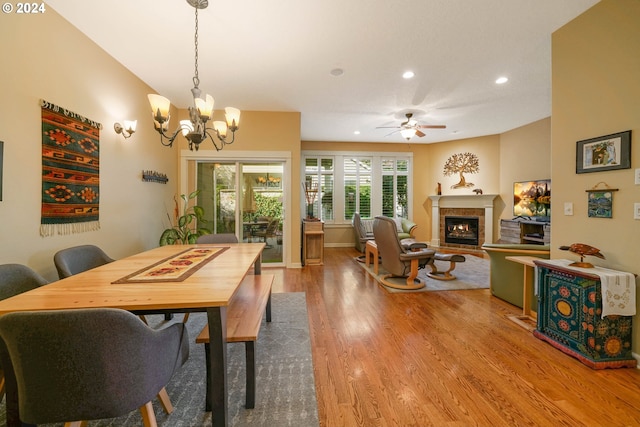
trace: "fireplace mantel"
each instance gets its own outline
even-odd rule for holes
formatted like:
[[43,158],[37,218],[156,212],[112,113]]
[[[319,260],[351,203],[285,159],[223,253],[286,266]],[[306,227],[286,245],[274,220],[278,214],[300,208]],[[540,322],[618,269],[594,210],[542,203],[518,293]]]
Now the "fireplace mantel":
[[480,195],[436,195],[430,196],[432,207],[432,235],[431,246],[440,247],[439,231],[440,227],[440,208],[480,208],[485,210],[485,222],[484,226],[485,234],[484,239],[485,243],[493,243],[493,230],[494,200],[499,196],[496,194],[484,194]]

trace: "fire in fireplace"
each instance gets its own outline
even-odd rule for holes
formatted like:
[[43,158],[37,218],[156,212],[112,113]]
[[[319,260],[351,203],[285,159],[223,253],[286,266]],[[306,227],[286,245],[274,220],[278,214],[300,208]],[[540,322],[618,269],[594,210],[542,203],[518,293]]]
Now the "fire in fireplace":
[[478,238],[479,217],[467,217],[445,216],[445,243],[460,244],[474,246],[478,246],[479,239]]

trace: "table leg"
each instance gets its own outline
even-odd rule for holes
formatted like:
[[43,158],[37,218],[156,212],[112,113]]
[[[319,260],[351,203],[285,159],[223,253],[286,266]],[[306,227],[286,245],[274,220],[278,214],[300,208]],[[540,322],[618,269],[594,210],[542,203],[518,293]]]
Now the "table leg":
[[226,319],[227,307],[209,307],[207,312],[209,331],[209,360],[206,361],[209,367],[209,406],[212,412],[212,426],[227,426],[229,421],[228,412],[228,393],[227,374],[226,370],[227,364],[227,323]]
[[261,264],[262,254],[261,252],[255,262],[254,267],[254,274],[257,275],[261,275]]
[[[530,297],[533,283],[531,279],[533,272],[534,268],[524,264],[523,290],[523,316],[535,318],[537,313],[531,311],[531,301]],[[535,280],[535,277],[532,278]]]

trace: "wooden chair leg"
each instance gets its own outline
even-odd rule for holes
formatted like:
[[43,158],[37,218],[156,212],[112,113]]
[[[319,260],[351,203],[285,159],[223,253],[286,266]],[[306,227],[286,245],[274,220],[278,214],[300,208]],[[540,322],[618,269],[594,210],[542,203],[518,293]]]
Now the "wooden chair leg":
[[140,315],[138,316],[145,324],[145,325],[149,326],[148,322],[145,316],[146,315]]
[[151,401],[139,408],[143,419],[143,425],[146,427],[157,427],[157,423],[155,415]]
[[68,422],[64,423],[64,427],[85,427],[89,424],[88,423],[85,419],[85,421],[78,421]]
[[157,396],[165,413],[170,414],[174,411],[174,407],[173,407],[169,396],[166,390],[167,389],[163,387],[160,391]]
[[3,372],[0,369],[0,402],[3,399],[5,391],[5,381]]
[[185,313],[183,320],[183,323],[186,323],[188,321],[190,313]]

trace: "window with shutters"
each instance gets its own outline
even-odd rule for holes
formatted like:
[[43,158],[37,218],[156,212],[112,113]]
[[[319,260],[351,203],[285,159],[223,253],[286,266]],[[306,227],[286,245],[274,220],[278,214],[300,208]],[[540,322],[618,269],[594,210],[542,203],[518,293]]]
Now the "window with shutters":
[[[378,215],[409,218],[411,210],[411,199],[412,153],[333,152],[303,152],[303,185],[318,188],[318,195],[311,208],[314,216],[328,223],[346,224],[351,222],[354,212],[359,212],[362,218],[372,218]],[[304,218],[309,212],[309,207],[303,194]]]
[[[313,216],[324,221],[330,221],[334,219],[334,205],[333,201],[334,179],[334,159],[322,157],[305,157],[305,166],[304,179],[305,185],[309,185],[318,190],[317,195],[312,204],[312,208]],[[305,208],[305,212],[310,213],[308,204]]]

